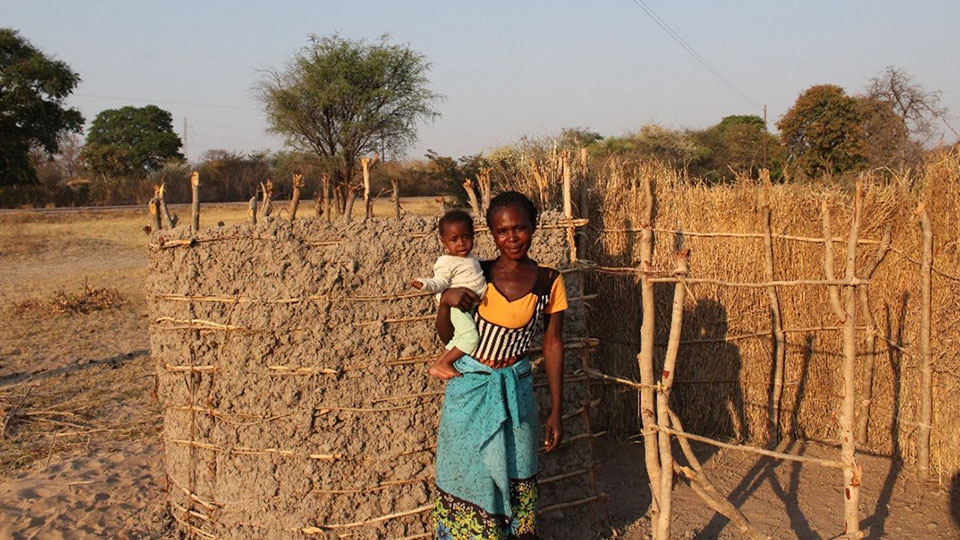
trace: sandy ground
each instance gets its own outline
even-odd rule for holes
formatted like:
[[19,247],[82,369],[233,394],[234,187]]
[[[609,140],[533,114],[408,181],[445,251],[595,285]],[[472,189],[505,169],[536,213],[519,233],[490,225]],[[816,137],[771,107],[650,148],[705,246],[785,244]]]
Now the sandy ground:
[[[158,446],[159,408],[151,395],[154,383],[148,351],[148,320],[142,284],[147,270],[145,219],[139,209],[57,215],[6,213],[0,216],[0,313],[7,324],[0,325],[0,496],[0,538],[175,538],[162,504],[162,456]],[[776,538],[832,538],[842,531],[839,472],[699,447],[708,475],[757,526]],[[863,527],[871,538],[960,538],[960,509],[951,508],[946,484],[923,483],[885,457],[862,456],[865,471],[862,498]],[[608,507],[617,538],[638,539],[649,537],[649,521],[644,517],[649,501],[642,466],[642,447],[634,442],[605,439],[597,444],[603,488],[611,497]],[[701,504],[694,493],[681,482],[676,490],[674,531],[677,538],[737,538],[732,527]],[[47,303],[60,291],[80,292],[86,286],[116,288],[123,301],[119,307],[83,314],[52,313]],[[216,208],[204,218],[229,223],[243,220],[245,210],[239,205]],[[835,455],[834,448],[796,442],[789,450],[814,455]],[[586,538],[586,534],[571,531],[570,538]]]

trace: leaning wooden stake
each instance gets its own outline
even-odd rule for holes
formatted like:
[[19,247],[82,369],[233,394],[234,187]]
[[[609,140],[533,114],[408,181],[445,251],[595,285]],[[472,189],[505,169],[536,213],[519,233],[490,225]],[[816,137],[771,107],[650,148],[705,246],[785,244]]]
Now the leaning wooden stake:
[[301,190],[304,186],[304,182],[302,174],[294,174],[292,181],[292,196],[289,207],[289,217],[290,221],[294,221],[300,200]]
[[[844,301],[841,305],[839,286],[829,286],[831,305],[836,315],[843,323],[843,361],[842,365],[843,383],[839,422],[841,445],[841,459],[846,465],[843,471],[844,491],[844,533],[847,538],[861,538],[862,534],[859,528],[859,488],[862,477],[862,471],[856,461],[856,443],[854,431],[856,400],[856,293],[854,285],[847,285],[844,291]],[[852,283],[856,279],[855,268],[857,239],[860,223],[863,200],[863,186],[858,184],[848,240],[846,258],[846,279]],[[834,279],[833,249],[829,210],[826,201],[823,201],[823,227],[825,248],[824,269],[828,280]]]
[[[690,482],[693,489],[710,508],[730,519],[739,530],[742,536],[754,540],[769,540],[770,537],[762,533],[752,525],[742,512],[731,503],[717,490],[704,471],[700,462],[693,451],[687,439],[683,437],[678,437],[678,443],[693,471],[685,470],[686,468],[675,465]],[[674,431],[685,432],[679,417],[672,410],[668,410]]]
[[[684,298],[686,293],[684,284],[681,280],[675,285],[669,333],[666,354],[660,380],[660,386],[657,396],[657,425],[662,428],[669,428],[671,421],[669,415],[669,399],[674,378],[682,327]],[[661,474],[659,513],[656,537],[660,539],[669,539],[670,535],[673,477],[674,465],[670,435],[667,431],[658,428],[658,440]],[[682,278],[689,274],[689,251],[676,252],[675,275]]]
[[[786,354],[786,338],[783,329],[782,312],[777,287],[772,285],[767,290],[773,327],[774,347],[774,366],[773,385],[770,396],[768,415],[768,437],[770,447],[774,446],[780,441],[780,427],[779,422],[781,401],[783,392]],[[775,279],[772,221],[770,206],[764,206],[763,210],[765,255],[764,262],[765,280],[772,283]]]
[[656,531],[660,513],[660,500],[661,475],[656,426],[655,401],[653,386],[655,384],[654,373],[655,305],[654,286],[650,279],[650,274],[653,270],[652,260],[653,252],[653,191],[650,177],[645,173],[642,178],[644,199],[643,206],[640,258],[641,294],[642,303],[641,344],[638,359],[641,382],[644,386],[641,390],[641,414],[644,436],[645,463],[652,497],[651,513],[652,530]]
[[191,175],[191,191],[192,195],[191,214],[191,232],[195,233],[199,230],[200,216],[199,187],[199,173],[195,170]]
[[[872,398],[872,389],[876,351],[877,327],[870,307],[869,296],[870,286],[864,285],[857,288],[860,302],[860,310],[864,320],[865,332],[865,347],[866,351],[861,372],[860,399],[857,414],[857,441],[863,444],[867,443],[870,406]],[[871,280],[874,273],[890,251],[891,231],[889,226],[885,231],[875,256],[870,265],[863,273],[864,280]]]
[[165,198],[165,184],[161,184],[158,193],[159,202],[163,217],[167,224],[169,229],[173,229],[177,223],[177,219],[169,211]]
[[931,329],[931,290],[933,247],[933,236],[930,215],[922,203],[917,211],[920,216],[923,239],[922,248],[921,281],[921,318],[920,341],[921,383],[921,402],[917,445],[918,449],[918,467],[921,477],[925,478],[929,472],[930,440],[933,407],[932,390]]

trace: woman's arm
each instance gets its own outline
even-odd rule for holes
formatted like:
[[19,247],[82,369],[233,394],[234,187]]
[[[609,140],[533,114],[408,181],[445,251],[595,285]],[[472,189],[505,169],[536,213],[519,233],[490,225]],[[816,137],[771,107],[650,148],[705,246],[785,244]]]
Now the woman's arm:
[[563,358],[563,310],[546,316],[548,317],[543,340],[543,347],[545,366],[550,394],[551,407],[549,415],[544,425],[545,433],[545,448],[548,453],[558,447],[562,439],[562,428]]
[[438,335],[445,344],[453,337],[454,329],[450,319],[450,307],[456,307],[463,311],[467,311],[479,302],[480,298],[475,292],[467,288],[448,288],[441,296],[436,321],[436,328]]

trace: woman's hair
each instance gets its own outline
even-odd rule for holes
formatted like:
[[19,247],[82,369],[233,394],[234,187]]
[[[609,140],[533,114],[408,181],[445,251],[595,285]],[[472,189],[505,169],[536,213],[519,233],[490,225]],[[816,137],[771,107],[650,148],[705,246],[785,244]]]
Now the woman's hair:
[[486,220],[488,227],[492,228],[492,220],[493,216],[498,210],[509,207],[515,207],[522,211],[529,220],[535,230],[537,223],[538,209],[530,199],[522,193],[515,191],[505,191],[493,198],[486,213]]
[[462,210],[456,209],[447,212],[440,218],[437,227],[438,232],[441,237],[444,235],[444,229],[448,224],[457,223],[459,222],[468,226],[470,232],[473,233],[474,229],[474,225],[472,217],[467,213]]

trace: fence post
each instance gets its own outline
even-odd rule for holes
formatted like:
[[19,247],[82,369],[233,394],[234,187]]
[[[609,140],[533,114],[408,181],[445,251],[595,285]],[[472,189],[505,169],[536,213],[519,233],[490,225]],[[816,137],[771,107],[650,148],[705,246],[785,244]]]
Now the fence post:
[[649,172],[644,172],[642,178],[644,202],[641,220],[641,266],[640,270],[642,306],[641,339],[640,351],[637,357],[641,379],[641,412],[646,470],[648,474],[652,502],[650,510],[653,536],[655,540],[668,540],[659,538],[656,533],[660,512],[660,500],[661,474],[656,427],[655,400],[653,387],[655,383],[654,376],[655,305],[654,288],[649,276],[653,269],[652,261],[653,253],[653,191]]
[[[860,389],[861,393],[857,415],[857,442],[866,443],[868,434],[870,404],[872,400],[872,389],[874,366],[876,354],[876,345],[877,327],[869,304],[869,285],[861,285],[858,289],[861,310],[866,328],[865,345],[866,352],[862,368]],[[864,280],[870,280],[878,267],[883,261],[890,249],[891,235],[891,229],[887,227],[882,238],[874,259],[864,273]]]
[[933,235],[930,215],[922,203],[917,211],[920,215],[922,234],[923,238],[922,245],[921,286],[922,297],[920,338],[921,382],[921,402],[918,435],[918,467],[921,477],[925,478],[929,471],[929,454],[930,434],[932,419],[932,364],[930,342],[931,344],[931,291],[933,248]]
[[[779,421],[780,407],[783,391],[786,355],[786,340],[783,328],[782,314],[778,291],[775,285],[770,285],[767,290],[773,327],[774,347],[774,366],[773,385],[770,397],[768,416],[768,431],[769,443],[771,447],[777,445],[780,439],[780,425]],[[765,257],[764,263],[765,279],[769,282],[775,281],[774,256],[772,225],[772,214],[769,205],[765,205],[763,209]]]
[[325,173],[321,177],[323,197],[323,213],[325,216],[326,223],[331,223],[332,219],[331,214],[331,203],[332,195],[329,174]]
[[199,230],[200,216],[199,187],[199,173],[195,170],[191,175],[191,192],[192,196],[191,213],[191,232],[195,233]]
[[292,181],[292,197],[289,208],[289,218],[291,222],[294,220],[299,206],[301,190],[304,184],[303,178],[302,174],[294,174]]
[[272,197],[273,185],[272,181],[268,179],[265,183],[260,184],[262,192],[262,202],[260,210],[261,217],[266,217],[272,215]]
[[[839,421],[841,445],[841,459],[846,466],[843,470],[844,494],[843,514],[844,518],[844,536],[853,539],[862,537],[859,527],[859,489],[862,479],[862,470],[856,462],[856,441],[854,435],[854,419],[856,403],[856,376],[855,372],[856,352],[856,294],[855,287],[856,275],[855,270],[857,239],[862,211],[863,199],[863,186],[858,183],[847,246],[846,261],[844,303],[840,302],[840,287],[836,285],[828,286],[832,308],[843,324],[843,361],[842,365],[843,387]],[[829,212],[826,199],[822,204],[824,243],[825,247],[824,268],[828,280],[834,280],[833,246]]]
[[400,191],[399,193],[399,180],[396,178],[391,178],[392,197],[391,197],[394,207],[395,219],[400,220],[401,218]]
[[475,190],[473,188],[473,182],[469,179],[464,179],[463,186],[466,192],[471,208],[472,208],[475,219],[483,219]]
[[361,160],[363,180],[363,193],[364,215],[364,222],[372,217],[371,186],[370,174],[371,158],[364,156]]
[[[669,428],[671,421],[669,415],[669,399],[674,377],[682,328],[685,287],[682,278],[689,273],[689,250],[676,252],[675,275],[682,279],[675,284],[668,343],[663,368],[661,373],[660,386],[657,396],[657,424],[659,428]],[[674,463],[670,435],[665,429],[658,429],[658,439],[661,471],[660,504],[656,538],[665,540],[670,538],[672,494]]]
[[571,262],[576,261],[578,257],[576,241],[576,231],[572,222],[573,218],[571,170],[570,161],[570,152],[565,149],[562,153],[562,173],[563,183],[562,187],[563,203],[563,209],[564,215],[569,224],[567,228],[567,241],[570,248]]
[[249,201],[249,210],[248,214],[251,225],[256,226],[257,222],[258,210],[258,193],[255,193]]
[[177,220],[169,211],[165,198],[165,184],[161,184],[158,193],[158,198],[161,211],[164,218],[169,228],[172,229],[176,226]]

